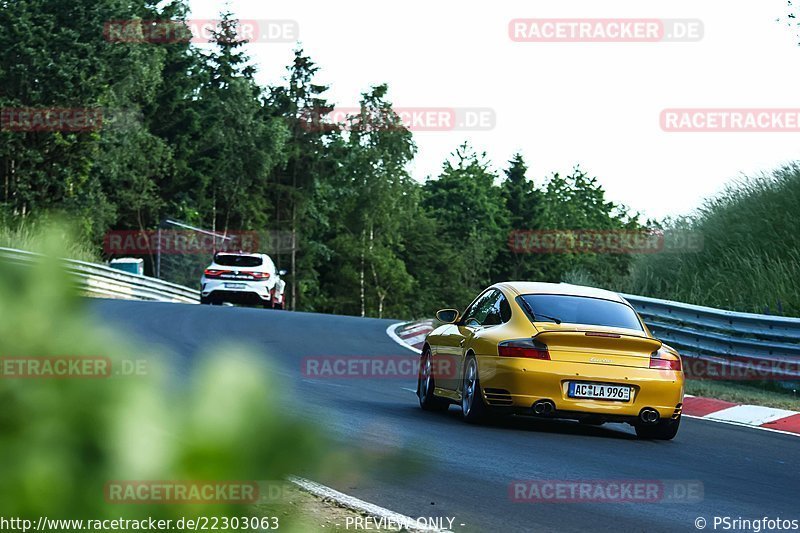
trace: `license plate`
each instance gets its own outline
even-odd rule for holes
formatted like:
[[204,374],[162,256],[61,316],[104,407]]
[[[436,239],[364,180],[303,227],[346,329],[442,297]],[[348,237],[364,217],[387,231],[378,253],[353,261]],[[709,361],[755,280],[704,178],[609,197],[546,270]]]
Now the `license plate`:
[[609,400],[624,401],[629,401],[631,396],[631,387],[599,383],[573,382],[569,382],[568,396],[574,398],[585,398]]
[[224,283],[224,287],[227,289],[244,289],[247,285],[243,283],[226,283],[228,282]]

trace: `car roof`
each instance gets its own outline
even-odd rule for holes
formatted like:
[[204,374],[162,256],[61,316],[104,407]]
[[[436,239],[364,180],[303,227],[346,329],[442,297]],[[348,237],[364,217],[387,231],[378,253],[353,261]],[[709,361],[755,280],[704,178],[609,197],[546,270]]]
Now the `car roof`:
[[213,255],[228,255],[243,256],[262,257],[267,254],[263,254],[254,252],[245,252],[225,251],[218,251]]
[[508,282],[498,283],[497,286],[515,292],[519,295],[536,294],[551,294],[589,297],[609,300],[623,303],[627,302],[618,294],[612,291],[590,287],[565,283],[526,282],[514,281]]

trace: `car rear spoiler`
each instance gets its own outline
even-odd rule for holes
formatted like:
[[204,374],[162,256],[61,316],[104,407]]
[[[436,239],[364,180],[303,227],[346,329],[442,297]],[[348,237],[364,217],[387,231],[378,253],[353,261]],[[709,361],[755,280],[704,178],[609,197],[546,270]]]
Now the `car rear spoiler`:
[[575,329],[574,330],[542,331],[532,338],[552,348],[602,349],[640,353],[648,355],[660,349],[662,345],[661,341],[649,337],[613,332],[607,332]]

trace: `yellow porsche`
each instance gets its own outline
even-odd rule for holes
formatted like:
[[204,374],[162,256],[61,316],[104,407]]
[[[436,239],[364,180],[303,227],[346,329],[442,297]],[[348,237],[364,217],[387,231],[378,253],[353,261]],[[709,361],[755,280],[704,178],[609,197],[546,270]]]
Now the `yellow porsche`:
[[437,319],[444,323],[428,335],[421,354],[417,393],[421,407],[426,410],[447,410],[450,404],[459,405],[464,419],[470,422],[478,421],[491,414],[510,414],[573,419],[585,424],[598,425],[608,422],[623,422],[631,424],[640,438],[669,440],[675,437],[679,428],[684,390],[684,377],[679,353],[655,338],[630,304],[616,293],[577,285],[527,282],[503,282],[488,287],[461,313],[454,308],[437,311]]

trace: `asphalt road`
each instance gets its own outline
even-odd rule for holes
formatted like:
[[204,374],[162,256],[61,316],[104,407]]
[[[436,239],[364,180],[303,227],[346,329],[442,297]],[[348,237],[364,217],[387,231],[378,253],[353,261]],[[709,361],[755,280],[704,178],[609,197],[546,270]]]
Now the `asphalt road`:
[[[244,341],[262,350],[293,390],[296,401],[289,407],[325,429],[335,442],[358,453],[371,449],[383,453],[412,448],[415,452],[402,469],[373,467],[354,480],[313,479],[348,494],[412,517],[455,516],[453,531],[696,531],[695,518],[706,518],[706,530],[713,530],[713,516],[752,519],[765,517],[800,520],[800,437],[686,418],[676,439],[668,442],[638,441],[629,426],[614,424],[593,428],[566,421],[509,420],[477,427],[462,423],[454,406],[445,414],[422,412],[412,391],[415,381],[402,379],[305,379],[301,374],[301,357],[312,356],[417,355],[393,342],[384,331],[393,321],[243,308],[99,300],[90,303],[98,316],[148,343],[168,347],[188,366],[199,351],[223,340]],[[518,503],[511,500],[508,487],[515,480],[693,480],[703,482],[702,501],[690,503]]]

